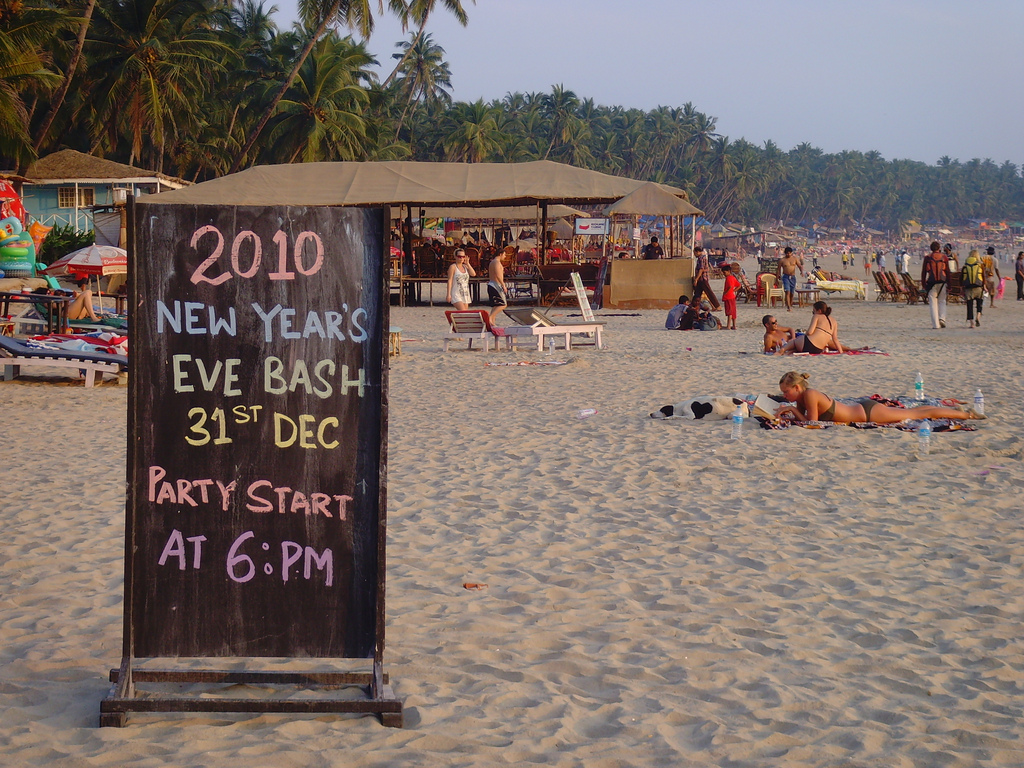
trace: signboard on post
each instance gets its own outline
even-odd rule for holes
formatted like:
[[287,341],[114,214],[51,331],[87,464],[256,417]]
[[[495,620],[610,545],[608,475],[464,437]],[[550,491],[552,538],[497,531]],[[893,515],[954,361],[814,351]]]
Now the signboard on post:
[[584,320],[589,323],[593,323],[595,319],[591,305],[587,298],[585,288],[579,273],[575,271],[571,273],[571,279],[574,289]]
[[607,218],[576,218],[574,225],[574,234],[579,235],[608,235],[610,231],[610,220]]
[[[123,725],[126,712],[152,710],[152,702],[183,711],[376,711],[387,724],[401,725],[401,707],[383,677],[386,480],[387,323],[386,210],[353,208],[199,206],[151,202],[132,205],[133,307],[126,537],[124,651],[118,683],[101,706],[101,724]],[[136,657],[224,657],[373,659],[373,674],[318,675],[319,682],[369,684],[370,701],[329,699],[237,701],[237,709],[216,698],[135,698],[134,682],[188,681],[187,672],[156,674],[132,670]],[[247,681],[294,683],[261,671]],[[246,673],[232,673],[231,681],[246,682]]]

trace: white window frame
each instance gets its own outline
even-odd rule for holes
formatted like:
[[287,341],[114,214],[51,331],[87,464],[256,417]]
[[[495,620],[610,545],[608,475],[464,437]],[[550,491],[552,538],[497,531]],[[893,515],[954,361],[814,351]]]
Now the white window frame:
[[[83,208],[91,207],[95,205],[95,189],[92,187],[79,187],[58,187],[58,208],[64,209]],[[77,196],[77,206],[75,203]]]

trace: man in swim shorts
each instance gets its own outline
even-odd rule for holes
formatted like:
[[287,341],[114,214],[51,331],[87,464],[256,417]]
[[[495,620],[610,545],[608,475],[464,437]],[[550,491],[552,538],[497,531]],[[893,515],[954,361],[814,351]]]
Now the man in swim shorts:
[[792,311],[793,299],[796,288],[796,273],[799,268],[802,272],[803,266],[801,260],[794,253],[792,247],[786,247],[783,258],[779,260],[777,272],[781,279],[782,286],[785,294],[785,300],[787,311]]
[[795,338],[795,332],[793,328],[785,327],[780,326],[775,316],[769,314],[762,317],[762,322],[766,330],[763,339],[764,352],[767,353],[773,352],[784,347],[787,342]]
[[489,280],[487,285],[488,295],[492,309],[490,314],[492,325],[499,313],[508,305],[507,296],[507,289],[504,279],[504,260],[508,254],[508,247],[500,252],[490,261],[488,269]]

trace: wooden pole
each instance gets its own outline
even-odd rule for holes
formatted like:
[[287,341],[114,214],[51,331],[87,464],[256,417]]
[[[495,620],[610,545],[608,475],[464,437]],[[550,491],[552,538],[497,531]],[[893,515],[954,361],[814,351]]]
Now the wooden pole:
[[546,230],[548,217],[548,202],[545,200],[540,202],[541,218],[541,239],[542,243],[541,248],[541,256],[540,260],[541,264],[546,265],[547,238],[547,234]]
[[412,242],[412,219],[411,215],[412,205],[409,203],[405,203],[405,223],[403,237],[403,248],[406,265],[408,275],[413,276],[414,264]]

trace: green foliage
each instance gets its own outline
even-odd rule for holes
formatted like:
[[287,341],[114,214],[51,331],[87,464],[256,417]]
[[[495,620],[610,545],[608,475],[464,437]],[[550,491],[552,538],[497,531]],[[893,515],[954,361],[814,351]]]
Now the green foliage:
[[95,236],[92,230],[77,233],[71,224],[55,227],[48,233],[37,255],[37,261],[49,266],[67,254],[93,244],[95,240]]
[[[66,146],[198,182],[225,174],[233,167],[257,163],[395,159],[511,162],[550,159],[617,175],[660,181],[685,189],[711,220],[820,222],[844,227],[856,221],[884,230],[910,219],[961,222],[969,218],[1024,220],[1024,179],[1014,163],[942,158],[935,165],[860,152],[827,153],[806,143],[785,151],[769,141],[762,146],[717,134],[716,119],[688,104],[644,110],[598,104],[558,84],[548,93],[511,93],[495,101],[451,102],[452,76],[441,46],[423,28],[431,14],[441,10],[466,23],[462,0],[301,0],[303,23],[283,32],[277,28],[265,0],[97,0],[91,22],[81,15],[80,4],[30,0],[6,5],[0,0],[0,168],[29,160],[35,138],[43,155]],[[395,70],[379,84],[366,46],[340,34],[337,28],[366,32],[382,11],[397,15],[410,36],[396,45]],[[65,102],[55,96],[56,118],[41,137],[37,136],[58,82],[71,85]],[[75,30],[83,31],[82,61],[66,73]]]

